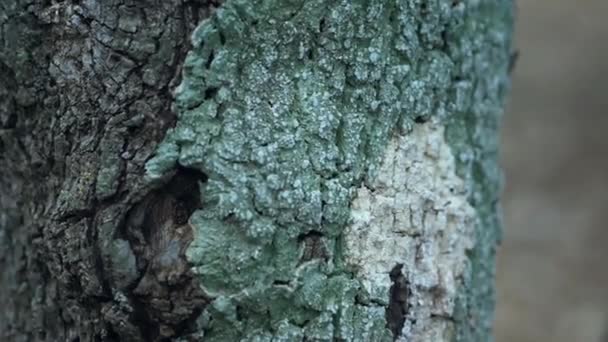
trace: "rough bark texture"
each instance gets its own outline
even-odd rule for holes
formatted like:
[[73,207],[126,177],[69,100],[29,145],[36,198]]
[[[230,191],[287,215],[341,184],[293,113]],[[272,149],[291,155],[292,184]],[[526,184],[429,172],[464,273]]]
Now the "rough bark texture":
[[289,1],[267,0],[186,1],[86,0],[59,1],[11,0],[0,3],[0,265],[3,270],[0,286],[0,330],[4,340],[147,340],[183,339],[284,341],[301,340],[443,340],[480,341],[490,339],[494,248],[498,237],[497,200],[500,174],[496,167],[496,128],[508,82],[512,5],[510,0]]
[[[184,225],[198,198],[183,198],[182,194],[192,183],[171,185],[171,189],[154,189],[142,179],[144,164],[175,119],[171,109],[172,90],[179,82],[181,66],[189,46],[189,34],[202,18],[207,17],[217,3],[210,1],[151,1],[127,0],[105,1],[43,1],[13,0],[0,3],[0,176],[1,244],[0,267],[3,271],[0,293],[3,314],[0,323],[1,340],[115,340],[152,340],[189,333],[191,319],[199,313],[206,300],[198,287],[192,284],[187,267],[180,264],[183,259],[182,247],[174,244],[187,243],[188,228]],[[166,236],[172,225],[184,226],[184,236]]]

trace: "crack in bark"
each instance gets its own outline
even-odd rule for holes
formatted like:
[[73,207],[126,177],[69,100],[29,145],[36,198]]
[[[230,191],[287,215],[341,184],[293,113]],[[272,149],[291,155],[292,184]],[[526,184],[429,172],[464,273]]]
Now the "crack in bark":
[[409,309],[409,285],[405,277],[402,272],[403,264],[397,264],[389,273],[392,284],[389,293],[390,293],[389,304],[386,310],[387,327],[392,331],[394,340],[397,340],[401,335],[402,331]]
[[302,251],[301,262],[310,261],[314,259],[321,259],[326,261],[330,258],[329,252],[325,240],[324,234],[320,232],[316,231],[312,231],[298,237],[299,242],[302,244]]

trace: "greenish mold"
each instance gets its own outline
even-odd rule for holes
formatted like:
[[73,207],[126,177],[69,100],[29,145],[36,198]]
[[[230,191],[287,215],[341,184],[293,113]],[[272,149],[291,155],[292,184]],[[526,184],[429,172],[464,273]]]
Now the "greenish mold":
[[[456,320],[456,340],[472,341],[489,339],[486,327],[478,329],[467,323],[473,313],[491,317],[491,289],[492,251],[496,234],[496,210],[483,201],[496,200],[498,174],[495,157],[496,124],[508,76],[506,71],[510,34],[511,1],[393,0],[378,1],[270,0],[227,0],[210,18],[202,22],[192,35],[193,46],[184,63],[182,84],[177,88],[174,107],[179,119],[146,167],[149,181],[161,179],[178,165],[199,170],[208,176],[208,181],[200,186],[204,206],[189,219],[196,233],[187,255],[204,289],[213,299],[200,320],[207,340],[286,341],[303,337],[312,340],[389,341],[394,338],[386,327],[384,302],[360,300],[370,298],[341,257],[341,233],[349,221],[354,189],[373,178],[386,145],[394,133],[406,134],[417,121],[436,115],[447,125],[446,136],[458,154],[461,173],[471,186],[471,201],[482,219],[477,233],[481,242],[472,253],[470,274],[466,280]],[[306,233],[320,234],[328,249],[326,257],[302,261]]]

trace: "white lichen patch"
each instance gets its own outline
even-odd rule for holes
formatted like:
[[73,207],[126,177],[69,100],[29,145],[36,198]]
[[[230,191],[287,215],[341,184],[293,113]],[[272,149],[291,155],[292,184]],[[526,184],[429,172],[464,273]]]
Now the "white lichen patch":
[[403,265],[402,272],[409,285],[408,309],[400,339],[411,341],[442,341],[447,339],[453,330],[451,321],[461,277],[467,266],[466,251],[474,246],[474,227],[477,219],[475,210],[467,201],[465,182],[457,176],[454,156],[444,137],[444,128],[436,119],[416,125],[410,133],[393,138],[388,145],[376,178],[367,186],[361,186],[352,205],[352,221],[344,233],[347,264],[355,269],[373,303],[388,304],[391,284],[389,273],[396,265]]

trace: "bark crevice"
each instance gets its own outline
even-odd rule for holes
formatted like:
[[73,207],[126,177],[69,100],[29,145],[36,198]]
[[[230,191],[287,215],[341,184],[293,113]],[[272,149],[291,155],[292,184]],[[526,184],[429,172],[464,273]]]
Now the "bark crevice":
[[[151,340],[177,337],[192,331],[193,322],[205,300],[198,287],[187,274],[183,251],[192,231],[186,229],[188,217],[199,199],[162,197],[161,203],[173,203],[175,215],[170,218],[180,230],[180,238],[168,238],[169,249],[144,239],[143,254],[136,254],[137,246],[129,241],[124,226],[129,212],[153,193],[166,189],[165,185],[148,183],[144,178],[145,164],[169,128],[175,125],[177,117],[172,111],[173,89],[180,82],[182,65],[191,46],[190,34],[199,22],[210,15],[220,2],[207,0],[147,2],[128,0],[54,2],[9,0],[0,4],[0,75],[5,82],[0,83],[0,166],[0,266],[5,270],[0,287],[1,305],[12,315],[0,320],[0,339],[14,341],[45,340]],[[180,266],[157,286],[158,270],[137,266],[164,263]],[[180,292],[185,307],[167,309],[168,297]],[[180,170],[168,186],[173,186],[181,176],[191,186],[191,172]],[[7,288],[8,284],[25,284],[21,289]]]
[[408,312],[409,308],[409,285],[405,277],[402,272],[403,264],[396,264],[389,274],[392,284],[389,291],[389,303],[386,312],[387,326],[393,334],[394,340],[397,340],[401,335]]

